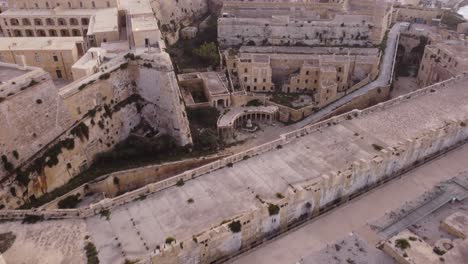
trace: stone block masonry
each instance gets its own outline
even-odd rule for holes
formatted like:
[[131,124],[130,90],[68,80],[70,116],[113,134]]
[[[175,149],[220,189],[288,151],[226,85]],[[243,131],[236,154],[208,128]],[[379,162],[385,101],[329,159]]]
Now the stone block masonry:
[[[38,215],[46,219],[85,218],[93,240],[97,247],[102,261],[113,262],[122,250],[131,258],[146,259],[152,251],[152,263],[208,263],[225,259],[277,235],[300,222],[326,211],[329,207],[353,197],[432,157],[464,143],[468,137],[468,109],[465,104],[468,94],[465,88],[468,77],[460,77],[429,87],[361,111],[356,110],[284,135],[274,141],[183,173],[177,176],[84,208],[67,210],[23,211],[0,211],[1,219],[20,219],[29,214]],[[112,213],[109,222],[97,215],[104,209]],[[134,241],[139,235],[149,250]],[[116,236],[123,247],[118,247],[112,242]],[[177,239],[169,244],[163,242],[170,236]],[[193,198],[193,204],[187,204],[188,198]],[[152,231],[136,233],[135,229]],[[134,219],[139,219],[131,227]],[[181,187],[179,181],[185,181]]]
[[[392,177],[428,159],[464,142],[468,139],[468,110],[464,107],[455,114],[449,114],[450,109],[444,104],[451,100],[446,95],[458,96],[456,90],[461,91],[468,80],[465,76],[464,80],[452,80],[376,106],[362,111],[357,110],[282,136],[283,142],[274,142],[277,146],[283,144],[281,148],[266,153],[234,165],[232,169],[224,169],[218,174],[224,174],[227,182],[231,171],[241,177],[235,172],[250,173],[256,170],[256,177],[263,173],[247,164],[265,167],[261,161],[274,160],[281,156],[291,162],[297,163],[295,171],[299,173],[306,173],[301,180],[294,180],[295,176],[285,168],[270,164],[281,177],[291,183],[286,191],[274,198],[274,194],[267,194],[261,188],[253,187],[253,194],[258,199],[257,208],[246,212],[239,211],[227,220],[204,231],[194,233],[192,237],[175,243],[160,245],[161,250],[153,256],[152,263],[172,263],[190,261],[205,263],[219,262],[275,236],[302,221],[320,213],[328,208]],[[342,142],[332,148],[340,153],[341,162],[328,163],[330,169],[321,170],[318,159],[303,155],[304,161],[285,155],[287,150],[299,152],[308,148],[309,143],[314,143],[314,148],[325,147],[317,145],[322,134],[333,135],[331,140],[337,140],[337,134],[344,140],[355,141],[351,144]],[[431,97],[434,98],[434,107],[445,113],[441,116],[434,117],[418,115],[421,110],[411,113],[407,111],[419,107]],[[362,149],[362,145],[351,138],[365,138],[373,151]],[[232,223],[240,223],[241,227],[237,231],[232,229]],[[423,123],[420,128],[418,124],[406,126],[407,122]],[[353,154],[348,160],[346,153]],[[273,187],[270,193],[279,189]],[[268,174],[272,181],[275,176]],[[364,155],[363,150],[371,155]],[[384,114],[388,120],[382,119]],[[435,98],[440,96],[440,101]]]
[[[192,143],[185,111],[168,55],[164,53],[157,54],[119,57],[101,67],[101,72],[62,88],[59,92],[46,90],[55,88],[51,83],[42,82],[1,103],[2,117],[9,120],[6,134],[0,138],[0,142],[4,147],[2,153],[13,167],[7,170],[3,165],[0,171],[3,187],[0,196],[4,206],[12,208],[19,206],[27,199],[33,196],[38,197],[66,183],[72,178],[88,168],[92,163],[96,154],[110,149],[129,135],[134,128],[144,121],[159,133],[172,135],[181,146]],[[38,117],[31,119],[27,117],[32,107],[36,110]],[[22,114],[21,118],[12,119],[12,114]],[[30,98],[43,94],[43,98],[35,100]],[[10,112],[12,105],[16,108],[16,112]],[[45,103],[38,103],[40,99]]]

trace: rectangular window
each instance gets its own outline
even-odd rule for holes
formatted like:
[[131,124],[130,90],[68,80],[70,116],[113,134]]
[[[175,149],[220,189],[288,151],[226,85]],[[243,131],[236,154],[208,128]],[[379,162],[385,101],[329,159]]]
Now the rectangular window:
[[53,59],[56,63],[58,61],[58,57],[55,55],[54,54]]
[[60,70],[56,70],[57,78],[62,79],[62,77],[63,79],[62,74]]

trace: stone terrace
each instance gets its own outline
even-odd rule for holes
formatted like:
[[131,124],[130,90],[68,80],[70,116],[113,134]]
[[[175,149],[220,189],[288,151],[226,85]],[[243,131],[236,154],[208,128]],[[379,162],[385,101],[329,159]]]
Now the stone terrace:
[[[361,159],[370,159],[378,153],[373,144],[385,147],[394,145],[399,141],[415,137],[433,128],[443,127],[445,120],[468,118],[468,88],[468,78],[465,77],[455,83],[441,85],[440,89],[430,89],[427,93],[417,96],[413,94],[388,103],[385,111],[379,106],[357,118],[351,117],[336,124],[331,124],[294,140],[280,149],[275,149],[257,156],[249,157],[240,162],[234,164],[232,168],[226,167],[189,181],[180,187],[174,186],[151,195],[147,198],[112,209],[110,222],[98,216],[87,219],[89,231],[99,250],[101,260],[105,263],[113,263],[121,258],[121,251],[125,252],[127,257],[139,257],[154,250],[156,246],[164,243],[165,238],[171,236],[178,240],[190,238],[191,236],[218,225],[223,221],[261,206],[261,200],[272,202],[278,199],[276,193],[284,194],[303,181],[319,177],[330,171],[344,169],[346,164]],[[193,198],[194,203],[187,203],[188,198]]]

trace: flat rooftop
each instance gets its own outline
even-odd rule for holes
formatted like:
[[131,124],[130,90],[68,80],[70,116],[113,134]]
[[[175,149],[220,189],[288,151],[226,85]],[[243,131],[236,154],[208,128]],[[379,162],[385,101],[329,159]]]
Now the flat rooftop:
[[152,15],[153,17],[153,12],[151,4],[149,0],[136,0],[138,1],[132,0],[120,0],[120,9],[122,9],[126,11],[129,16],[133,17],[143,15]]
[[52,17],[91,17],[88,35],[92,32],[107,32],[114,31],[118,30],[118,12],[117,8],[91,9],[64,9],[56,8],[54,9],[10,9],[0,14],[0,17],[18,18],[25,17],[45,17],[43,18]]
[[[384,147],[395,146],[398,142],[418,136],[432,129],[444,126],[446,120],[468,118],[468,89],[468,76],[454,83],[419,96],[408,96],[382,110],[375,110],[364,115],[316,130],[285,145],[280,149],[269,151],[234,164],[232,168],[225,167],[186,182],[182,187],[173,186],[148,196],[146,199],[132,202],[113,209],[111,219],[107,221],[99,216],[86,219],[89,231],[98,248],[101,260],[106,263],[114,262],[120,258],[120,249],[112,239],[117,236],[124,249],[135,257],[149,253],[140,241],[144,240],[151,250],[163,243],[166,237],[171,236],[179,240],[190,238],[195,234],[219,225],[223,221],[257,208],[263,205],[256,196],[267,202],[277,202],[276,193],[284,193],[305,181],[320,177],[332,171],[343,170],[353,162],[362,159],[370,159],[379,153],[374,149],[373,143]],[[186,203],[189,198],[193,199],[194,203]],[[138,230],[151,230],[151,232],[138,232]],[[136,225],[131,223],[136,218]]]
[[76,48],[76,43],[83,43],[84,41],[83,37],[38,37],[14,37],[12,38],[0,38],[0,50],[15,50],[19,51],[44,50],[70,50]]
[[220,75],[216,72],[204,72],[200,73],[200,75],[203,80],[210,95],[217,95],[229,93],[228,89],[224,83],[221,79]]
[[20,76],[30,71],[28,70],[23,70],[15,68],[3,66],[0,65],[0,84],[8,82],[10,80]]
[[132,26],[132,30],[133,32],[144,31],[150,31],[159,30],[158,23],[157,19],[153,16],[142,16],[138,17],[133,17],[131,20]]

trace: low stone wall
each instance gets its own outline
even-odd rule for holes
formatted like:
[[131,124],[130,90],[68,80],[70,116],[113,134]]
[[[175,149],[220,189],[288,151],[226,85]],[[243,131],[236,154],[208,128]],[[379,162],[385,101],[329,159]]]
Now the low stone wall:
[[[184,239],[170,245],[161,245],[161,250],[151,257],[153,263],[184,263],[191,259],[195,263],[205,263],[220,262],[276,236],[281,233],[311,218],[328,210],[337,204],[352,198],[410,169],[416,165],[466,142],[468,138],[468,128],[460,124],[468,120],[447,120],[442,127],[430,130],[413,138],[406,139],[380,151],[380,154],[369,159],[356,161],[337,171],[331,171],[318,178],[294,185],[294,192],[285,193],[285,197],[277,203],[278,213],[271,213],[267,203],[255,210],[236,217],[230,221],[240,221],[241,231],[233,234],[228,226],[229,222],[193,236],[189,235]],[[154,183],[112,199],[107,199],[84,208],[65,210],[27,210],[23,211],[13,210],[0,211],[0,220],[22,219],[28,215],[36,215],[46,219],[85,218],[135,200],[141,197],[173,186],[180,180],[186,181],[255,155],[274,150],[302,136],[325,127],[336,125],[343,121],[385,109],[415,97],[441,89],[456,81],[456,78],[409,94],[364,110],[356,110],[304,128],[283,135],[278,139],[268,143],[188,171],[163,181]]]

